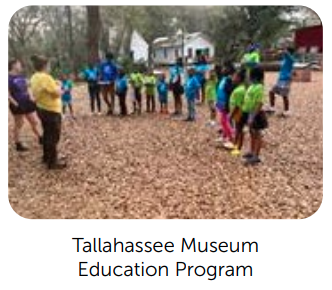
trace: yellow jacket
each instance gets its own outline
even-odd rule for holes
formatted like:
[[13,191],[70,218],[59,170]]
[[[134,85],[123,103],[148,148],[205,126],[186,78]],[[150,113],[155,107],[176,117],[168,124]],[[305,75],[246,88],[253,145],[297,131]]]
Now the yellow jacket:
[[60,88],[56,81],[49,74],[42,72],[36,72],[32,77],[30,82],[31,86],[32,93],[35,98],[37,106],[38,107],[45,110],[58,113],[61,113],[62,109],[61,95]]

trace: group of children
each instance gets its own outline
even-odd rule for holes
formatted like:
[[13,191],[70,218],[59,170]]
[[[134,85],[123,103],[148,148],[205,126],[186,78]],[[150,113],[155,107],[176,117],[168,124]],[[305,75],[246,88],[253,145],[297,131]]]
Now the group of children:
[[[212,69],[204,64],[204,70],[198,70],[194,66],[190,67],[184,72],[181,65],[174,66],[171,70],[169,80],[166,80],[166,74],[160,73],[156,75],[151,69],[145,74],[135,71],[128,75],[112,61],[112,55],[108,54],[105,60],[98,66],[91,64],[82,72],[81,77],[87,82],[91,111],[101,113],[101,94],[107,106],[107,115],[114,115],[115,99],[116,95],[119,101],[120,117],[128,114],[127,102],[128,88],[132,86],[133,98],[133,113],[140,115],[142,111],[142,95],[145,95],[147,113],[156,113],[156,103],[155,94],[157,93],[160,106],[160,113],[168,114],[168,96],[171,91],[174,98],[174,116],[182,116],[182,94],[187,101],[187,110],[188,114],[184,121],[191,122],[196,121],[196,106],[198,102],[203,103],[207,100],[210,118],[207,125],[213,127],[219,124],[219,142],[235,156],[240,156],[246,130],[250,133],[250,151],[243,155],[246,165],[253,165],[261,162],[259,156],[262,145],[262,131],[268,127],[266,112],[263,108],[264,102],[264,72],[260,65],[250,59],[247,65],[242,65],[240,69],[236,70],[231,62],[226,62],[221,66],[216,66]],[[60,137],[61,117],[61,107],[64,115],[68,106],[71,115],[74,116],[72,101],[72,93],[73,83],[68,73],[62,75],[61,82],[61,88],[57,89],[57,84],[47,73],[47,60],[42,57],[34,57],[33,61],[36,72],[31,80],[33,94],[36,98],[37,111],[43,126],[43,139],[35,127],[36,122],[32,115],[35,109],[26,105],[34,102],[28,92],[25,78],[21,76],[21,67],[19,61],[15,60],[9,63],[9,99],[12,113],[15,117],[15,125],[14,132],[17,150],[24,151],[19,139],[19,131],[22,125],[22,117],[26,117],[32,125],[38,139],[44,148],[44,161],[48,163],[49,168],[55,168],[60,167],[57,159],[56,146]],[[288,98],[294,61],[293,50],[288,49],[284,54],[278,81],[270,93],[270,113],[274,112],[275,94],[281,95],[284,101],[285,113],[289,112],[289,102]],[[61,100],[56,99],[59,93]]]
[[230,63],[225,63],[219,80],[215,72],[211,72],[205,87],[205,94],[208,102],[210,113],[210,120],[207,125],[213,126],[216,124],[217,116],[219,116],[220,132],[221,134],[217,141],[221,142],[226,149],[230,150],[232,155],[236,156],[240,155],[243,144],[244,134],[245,128],[249,128],[250,138],[251,139],[249,152],[243,155],[246,164],[255,164],[260,162],[259,155],[262,143],[262,130],[267,129],[267,119],[263,110],[264,96],[264,73],[261,67],[258,66],[251,69],[248,76],[248,70],[243,68],[236,71]]
[[[225,62],[220,73],[210,69],[203,77],[198,77],[197,70],[193,67],[188,68],[183,86],[183,92],[187,101],[187,108],[188,114],[185,121],[192,122],[196,120],[196,106],[199,98],[206,98],[210,113],[209,126],[215,126],[219,116],[220,131],[221,135],[218,139],[226,149],[231,150],[231,154],[235,156],[240,155],[242,147],[245,127],[249,128],[251,140],[250,154],[245,154],[247,164],[254,164],[260,162],[259,155],[262,142],[262,136],[261,131],[267,127],[267,119],[262,108],[264,101],[264,71],[258,66],[251,68],[243,68],[239,70],[235,70],[231,62]],[[107,82],[104,73],[91,64],[82,74],[88,85],[88,91],[90,98],[91,112],[95,113],[96,106],[100,115],[101,109],[100,91],[106,98],[109,91],[111,95],[111,100],[104,103],[109,104],[109,114],[114,114],[114,97],[117,96],[119,101],[120,116],[125,116],[129,113],[127,106],[127,98],[129,86],[132,86],[133,98],[132,113],[142,114],[142,95],[145,94],[146,110],[150,114],[156,112],[156,92],[158,96],[161,113],[168,113],[168,97],[170,89],[175,97],[177,92],[174,93],[174,85],[177,81],[172,74],[168,83],[165,74],[161,73],[156,77],[151,69],[145,75],[137,71],[127,75],[121,68],[117,68],[117,72],[114,81]],[[63,114],[68,106],[72,115],[71,93],[72,82],[65,76],[62,80],[62,88]],[[175,114],[181,115],[181,110],[177,111],[178,104],[175,104]],[[182,92],[177,88],[181,99]],[[204,76],[208,75],[207,81]],[[106,88],[112,84],[113,86]]]

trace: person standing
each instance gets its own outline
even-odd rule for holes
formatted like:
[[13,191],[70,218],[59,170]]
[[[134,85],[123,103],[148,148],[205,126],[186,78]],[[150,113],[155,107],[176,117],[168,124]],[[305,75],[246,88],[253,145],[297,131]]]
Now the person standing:
[[113,54],[109,52],[107,54],[106,52],[105,60],[100,64],[99,81],[100,86],[102,95],[105,102],[108,108],[107,115],[113,115],[114,111],[115,101],[115,81],[117,77],[117,67],[113,60]]
[[101,114],[101,108],[100,91],[98,81],[98,70],[96,66],[91,62],[90,62],[88,66],[83,72],[83,76],[88,85],[88,91],[90,99],[90,105],[91,113],[94,114],[95,112],[96,106],[97,108],[98,114]]
[[20,133],[24,123],[24,119],[26,119],[30,125],[33,132],[37,139],[40,144],[42,143],[42,138],[40,133],[38,129],[38,123],[36,115],[35,116],[36,107],[35,103],[28,91],[28,87],[26,78],[22,74],[22,65],[20,61],[16,59],[10,60],[8,65],[9,75],[8,79],[9,105],[10,110],[14,118],[14,126],[13,131],[14,139],[16,150],[20,152],[26,151],[29,149],[23,145],[20,139]]
[[156,78],[153,73],[153,72],[152,68],[144,78],[144,82],[146,95],[146,108],[147,112],[155,113],[156,107],[155,99],[156,83]]
[[127,110],[126,99],[128,87],[128,83],[127,78],[123,69],[119,69],[118,78],[117,76],[116,83],[116,93],[119,98],[120,112],[120,116],[125,117],[123,116],[127,116],[128,112]]
[[190,122],[194,122],[196,119],[196,109],[195,104],[196,106],[196,100],[200,90],[201,86],[195,75],[195,69],[191,68],[189,69],[188,70],[188,77],[185,84],[185,95],[187,99],[187,103],[188,115],[186,119],[184,121]]
[[31,89],[36,101],[38,115],[41,121],[43,129],[43,162],[47,165],[48,169],[62,169],[67,166],[66,162],[58,160],[57,146],[60,139],[61,131],[62,110],[61,93],[62,95],[61,87],[47,71],[48,61],[44,56],[32,56],[31,59],[35,72],[31,79]]
[[286,117],[290,115],[289,106],[289,96],[290,90],[293,71],[295,59],[294,58],[294,54],[295,50],[289,46],[283,53],[283,58],[280,71],[278,80],[275,86],[271,90],[269,94],[270,107],[266,111],[270,113],[275,113],[275,94],[280,95],[283,99],[284,106],[284,110],[282,114],[283,117]]
[[165,74],[161,74],[157,83],[157,88],[160,106],[160,113],[163,114],[168,114],[168,85],[166,81],[166,77]]
[[142,90],[144,82],[144,80],[143,76],[138,68],[130,75],[130,82],[133,88],[134,93],[133,104],[133,113],[136,114],[140,115],[142,112]]
[[70,115],[72,119],[75,119],[74,115],[73,106],[72,101],[73,103],[72,96],[73,82],[70,78],[70,77],[69,73],[64,73],[61,79],[62,85],[62,111],[64,118],[66,115],[66,110],[68,106],[70,114]]
[[175,65],[175,66],[171,68],[170,73],[170,89],[172,90],[174,99],[174,111],[172,115],[174,116],[178,116],[182,115],[182,96],[184,92],[184,88],[183,88],[181,75],[182,71],[182,64],[179,60]]

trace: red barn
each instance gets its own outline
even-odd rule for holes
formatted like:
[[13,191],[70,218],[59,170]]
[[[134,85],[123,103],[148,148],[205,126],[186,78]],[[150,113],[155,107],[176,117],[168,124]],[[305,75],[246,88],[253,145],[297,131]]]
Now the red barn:
[[308,52],[309,52],[311,48],[317,48],[319,53],[323,53],[323,30],[322,25],[318,25],[314,26],[302,28],[301,28],[295,31],[295,43],[297,48],[305,48],[307,53]]

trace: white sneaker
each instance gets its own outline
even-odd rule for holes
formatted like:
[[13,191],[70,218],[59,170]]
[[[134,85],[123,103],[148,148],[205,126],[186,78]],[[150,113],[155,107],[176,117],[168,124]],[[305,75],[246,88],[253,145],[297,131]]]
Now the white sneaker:
[[275,107],[269,106],[268,105],[265,109],[266,112],[272,114],[274,114],[276,111]]
[[283,111],[281,114],[281,116],[286,118],[291,116],[292,115],[290,111],[289,110],[287,111]]
[[227,141],[223,143],[224,148],[230,150],[234,149],[235,147],[233,143],[229,141]]
[[216,124],[216,122],[211,120],[211,121],[208,122],[207,121],[206,126],[210,127],[214,127]]

